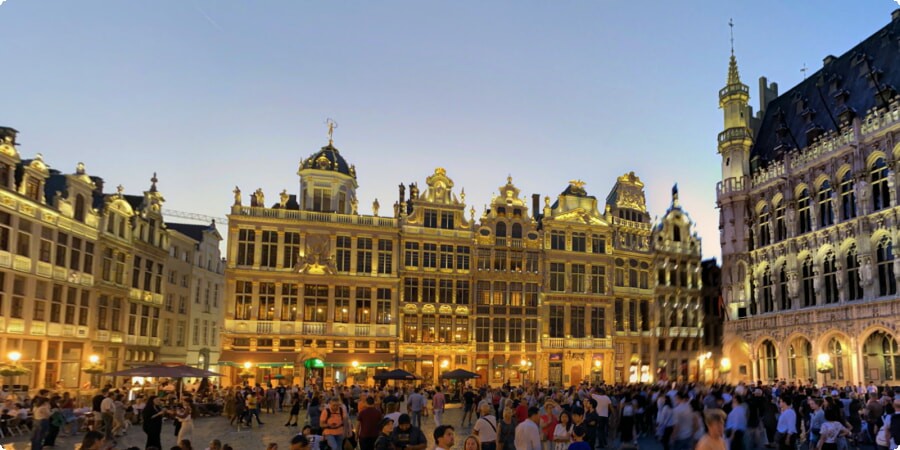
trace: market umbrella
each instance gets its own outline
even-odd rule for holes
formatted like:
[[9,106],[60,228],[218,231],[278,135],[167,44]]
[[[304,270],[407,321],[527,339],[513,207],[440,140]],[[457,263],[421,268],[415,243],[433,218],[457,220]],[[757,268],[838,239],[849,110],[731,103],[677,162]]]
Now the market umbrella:
[[441,378],[457,380],[474,379],[480,378],[479,374],[462,369],[456,369],[445,373],[441,375]]
[[172,366],[160,365],[148,365],[105,374],[103,376],[141,377],[151,377],[158,378],[162,377],[169,378],[190,378],[217,377],[222,375],[210,371],[183,365]]
[[421,379],[421,377],[401,369],[395,369],[390,371],[380,373],[373,376],[373,379],[378,380],[416,380]]

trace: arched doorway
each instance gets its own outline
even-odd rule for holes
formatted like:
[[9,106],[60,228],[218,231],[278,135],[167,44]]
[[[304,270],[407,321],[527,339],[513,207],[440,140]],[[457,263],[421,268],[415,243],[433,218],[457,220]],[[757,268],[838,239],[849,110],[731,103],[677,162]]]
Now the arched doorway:
[[778,376],[777,357],[777,350],[775,344],[770,340],[765,340],[760,346],[758,351],[759,371],[757,375],[757,379],[772,381],[776,380]]
[[582,365],[573,365],[570,370],[571,380],[571,385],[577,386],[582,382],[583,376]]
[[829,382],[839,382],[842,384],[847,380],[846,376],[850,373],[847,364],[849,362],[848,353],[849,347],[837,337],[833,336],[826,341],[825,353],[829,355],[829,359],[834,368],[828,374]]
[[804,337],[798,337],[792,340],[788,348],[789,376],[790,380],[801,380],[805,383],[811,379],[815,380],[816,376],[811,342]]
[[896,381],[900,372],[897,365],[900,364],[900,351],[898,351],[898,344],[896,339],[889,333],[879,330],[871,334],[866,340],[863,346],[863,354],[864,376],[878,384],[889,381]]

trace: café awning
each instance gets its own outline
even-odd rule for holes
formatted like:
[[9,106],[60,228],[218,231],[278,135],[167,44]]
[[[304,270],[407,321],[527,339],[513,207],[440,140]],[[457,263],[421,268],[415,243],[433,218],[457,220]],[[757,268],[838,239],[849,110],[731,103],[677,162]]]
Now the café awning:
[[240,366],[249,361],[253,366],[274,367],[278,367],[288,365],[295,365],[297,362],[297,354],[293,352],[262,352],[223,350],[220,354],[218,360],[220,364],[226,364],[236,366]]

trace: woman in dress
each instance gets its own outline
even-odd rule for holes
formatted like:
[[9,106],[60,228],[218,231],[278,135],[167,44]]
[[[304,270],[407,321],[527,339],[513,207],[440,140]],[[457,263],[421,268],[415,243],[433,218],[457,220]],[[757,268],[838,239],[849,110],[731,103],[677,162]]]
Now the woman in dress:
[[563,411],[559,416],[558,421],[553,434],[553,446],[554,450],[566,450],[572,441],[572,431],[573,425],[570,413],[567,411]]
[[186,440],[190,441],[192,437],[193,425],[192,417],[193,413],[192,401],[188,398],[184,398],[182,401],[182,407],[176,414],[176,418],[181,424],[181,428],[179,431],[177,438],[177,442],[181,443],[182,441]]
[[160,449],[162,448],[161,439],[161,433],[163,417],[167,412],[162,406],[162,400],[155,396],[151,396],[148,400],[146,405],[142,412],[143,431],[147,434],[147,439],[145,448],[155,447]]
[[300,400],[298,394],[293,394],[292,396],[290,414],[289,418],[285,426],[298,426],[298,418],[300,407]]

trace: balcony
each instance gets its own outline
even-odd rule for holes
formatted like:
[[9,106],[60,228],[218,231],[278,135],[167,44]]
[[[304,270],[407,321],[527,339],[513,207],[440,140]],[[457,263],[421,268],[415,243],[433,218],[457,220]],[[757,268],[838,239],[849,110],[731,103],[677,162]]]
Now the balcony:
[[305,211],[301,211],[281,209],[274,209],[255,207],[235,207],[231,210],[233,215],[272,218],[314,222],[385,227],[397,227],[397,219],[389,217],[382,217],[340,214],[329,212]]
[[741,127],[742,128],[730,128],[718,134],[718,143],[720,147],[736,142],[741,143],[746,140],[747,142],[753,138],[749,129]]
[[608,338],[544,338],[542,341],[543,347],[554,349],[612,349],[612,339]]

